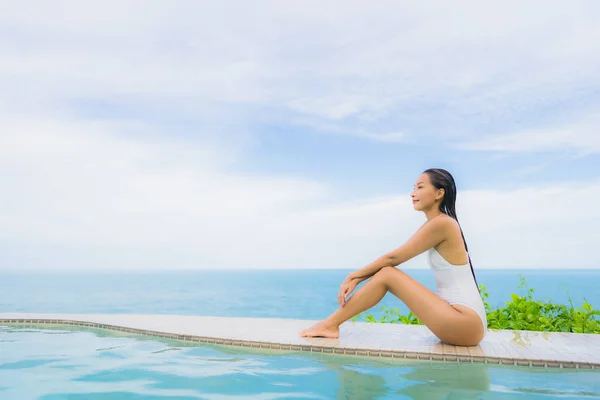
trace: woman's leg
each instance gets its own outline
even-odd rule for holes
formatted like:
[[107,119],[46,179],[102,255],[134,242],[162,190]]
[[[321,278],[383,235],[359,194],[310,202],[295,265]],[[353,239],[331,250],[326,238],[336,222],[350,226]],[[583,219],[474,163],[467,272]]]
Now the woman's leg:
[[388,291],[404,302],[407,306],[440,340],[457,345],[477,345],[483,336],[483,328],[478,316],[474,312],[460,311],[450,305],[437,295],[402,271],[392,267],[385,267],[377,273],[367,282],[340,308],[327,318],[309,329],[303,331],[301,335],[307,337],[324,337],[337,338],[339,334],[339,326],[347,320],[379,303]]

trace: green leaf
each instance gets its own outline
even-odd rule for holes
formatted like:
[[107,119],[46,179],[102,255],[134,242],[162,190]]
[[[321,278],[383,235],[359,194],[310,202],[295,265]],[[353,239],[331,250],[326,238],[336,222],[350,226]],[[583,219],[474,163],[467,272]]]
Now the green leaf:
[[[581,308],[574,308],[570,295],[567,304],[554,304],[550,301],[533,300],[534,288],[527,288],[525,297],[511,293],[510,298],[502,307],[492,308],[486,300],[488,295],[485,285],[479,285],[480,291],[487,316],[488,327],[494,329],[518,329],[538,331],[558,332],[593,333],[600,334],[600,323],[597,319],[600,315],[600,310],[594,310],[592,306],[585,298]],[[403,316],[398,309],[381,306],[385,314],[378,320],[370,314],[364,317],[367,322],[378,323],[424,324],[411,312]],[[521,283],[518,288],[526,287],[525,277],[521,276]],[[352,318],[353,322],[359,319],[362,313]]]

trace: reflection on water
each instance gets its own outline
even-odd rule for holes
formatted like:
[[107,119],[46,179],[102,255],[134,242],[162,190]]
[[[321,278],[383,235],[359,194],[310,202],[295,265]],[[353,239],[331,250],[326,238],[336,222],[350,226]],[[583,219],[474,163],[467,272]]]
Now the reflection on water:
[[573,399],[600,397],[600,372],[596,370],[568,370],[505,366],[478,363],[436,362],[413,360],[382,359],[274,351],[209,345],[81,327],[20,325],[0,328],[0,399],[37,398],[45,400],[61,399],[66,397],[78,399],[109,398],[133,398],[222,399],[228,398],[245,399],[308,398],[333,399],[497,399],[525,398],[546,399],[564,398]]
[[401,377],[415,383],[398,391],[399,394],[405,395],[412,399],[418,400],[449,399],[479,399],[481,394],[489,391],[490,387],[490,378],[487,364],[464,364],[450,363],[437,363],[433,364],[427,363],[419,366]]
[[340,357],[330,357],[326,356],[318,360],[330,371],[334,371],[336,376],[338,387],[335,394],[335,398],[340,400],[351,399],[372,399],[385,398],[385,396],[390,394],[384,377],[378,374],[376,369],[373,369],[373,366],[377,367],[377,364],[373,364],[371,360],[358,359],[352,364]]
[[336,399],[379,399],[396,398],[422,400],[441,399],[479,399],[481,394],[490,391],[490,380],[488,364],[463,364],[447,362],[406,361],[394,360],[385,361],[354,357],[335,357],[325,356],[318,359],[329,370],[336,372],[339,387],[336,394]]

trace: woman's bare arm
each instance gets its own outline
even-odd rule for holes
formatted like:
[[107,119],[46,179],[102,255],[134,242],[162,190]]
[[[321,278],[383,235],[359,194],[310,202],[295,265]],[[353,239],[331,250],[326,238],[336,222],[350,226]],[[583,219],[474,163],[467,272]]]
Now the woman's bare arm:
[[378,258],[366,266],[359,270],[350,274],[348,278],[351,280],[356,279],[361,282],[369,278],[383,268],[388,266],[394,267],[405,262],[435,246],[445,240],[449,231],[451,221],[447,218],[440,218],[436,217],[427,222],[419,228],[415,234],[402,246]]

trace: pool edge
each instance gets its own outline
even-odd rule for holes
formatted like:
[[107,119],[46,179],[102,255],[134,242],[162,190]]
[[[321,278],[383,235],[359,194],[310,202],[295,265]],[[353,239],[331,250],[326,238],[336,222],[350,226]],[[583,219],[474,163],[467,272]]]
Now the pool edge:
[[515,358],[460,354],[440,354],[435,352],[425,351],[358,348],[307,344],[290,344],[268,341],[230,339],[217,337],[193,335],[151,330],[94,322],[66,319],[20,318],[0,318],[0,324],[8,324],[12,325],[25,324],[48,325],[71,325],[165,338],[189,342],[246,348],[285,351],[297,351],[336,355],[361,356],[386,359],[398,359],[491,364],[502,365],[591,370],[600,369],[600,363],[593,363],[545,359]]

